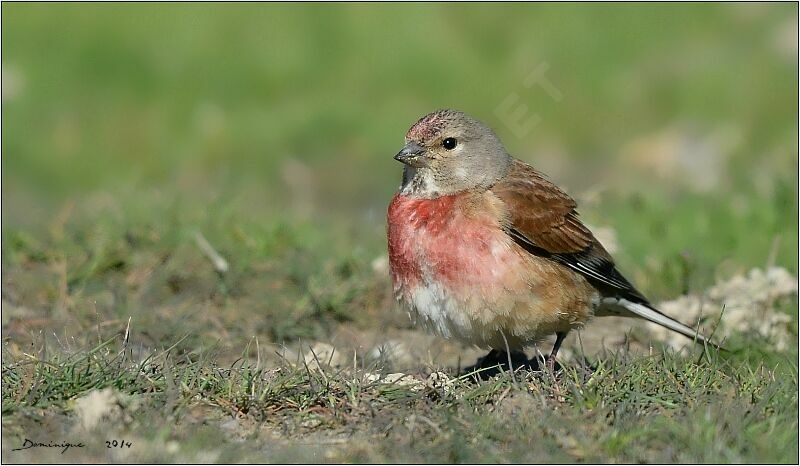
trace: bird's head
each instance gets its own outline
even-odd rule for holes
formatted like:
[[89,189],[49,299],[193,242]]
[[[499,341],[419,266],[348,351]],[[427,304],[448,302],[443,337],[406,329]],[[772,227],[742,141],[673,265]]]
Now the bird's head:
[[405,138],[406,145],[394,158],[406,165],[402,190],[404,194],[433,198],[469,190],[488,188],[506,173],[511,163],[511,159],[502,143],[493,131],[483,123],[459,111],[448,109],[433,112],[419,119],[408,131]]

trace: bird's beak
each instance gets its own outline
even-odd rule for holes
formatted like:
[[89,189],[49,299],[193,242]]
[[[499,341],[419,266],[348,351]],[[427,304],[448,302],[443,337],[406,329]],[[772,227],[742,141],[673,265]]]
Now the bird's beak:
[[412,141],[406,144],[404,148],[394,156],[394,159],[404,164],[417,168],[421,167],[425,164],[424,159],[425,148],[417,143]]

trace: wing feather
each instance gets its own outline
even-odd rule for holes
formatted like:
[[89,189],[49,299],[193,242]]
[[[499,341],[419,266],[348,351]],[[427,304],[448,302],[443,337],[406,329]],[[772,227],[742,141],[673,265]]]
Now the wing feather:
[[506,231],[518,244],[530,253],[556,261],[583,275],[595,286],[610,295],[624,298],[640,303],[649,304],[647,300],[617,269],[612,258],[590,231],[579,219],[575,200],[530,166],[520,161],[515,160],[508,175],[492,187],[492,192],[503,201],[507,209]]

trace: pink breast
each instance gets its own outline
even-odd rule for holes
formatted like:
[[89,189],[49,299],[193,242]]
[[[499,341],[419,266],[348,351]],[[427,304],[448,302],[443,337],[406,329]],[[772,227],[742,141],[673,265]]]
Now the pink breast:
[[393,198],[388,210],[388,245],[391,270],[396,291],[404,291],[419,284],[420,280],[435,281],[455,293],[491,292],[503,285],[503,278],[512,269],[519,267],[521,259],[511,246],[510,240],[491,215],[466,215],[461,207],[464,200],[463,195],[446,196],[435,199],[418,199],[405,197],[398,194]]

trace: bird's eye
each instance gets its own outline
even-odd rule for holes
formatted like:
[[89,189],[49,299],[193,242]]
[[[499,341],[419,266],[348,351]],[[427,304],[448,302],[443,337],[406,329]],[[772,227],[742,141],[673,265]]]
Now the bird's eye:
[[447,150],[451,150],[455,148],[457,144],[457,140],[454,138],[447,138],[442,141],[442,146]]

